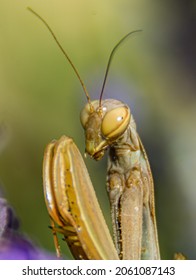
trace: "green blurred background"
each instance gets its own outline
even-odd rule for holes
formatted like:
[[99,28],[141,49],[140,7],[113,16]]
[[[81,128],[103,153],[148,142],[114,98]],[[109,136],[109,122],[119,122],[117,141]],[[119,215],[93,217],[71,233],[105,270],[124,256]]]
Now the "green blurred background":
[[[0,180],[7,198],[13,206],[21,220],[21,229],[41,247],[54,251],[52,236],[48,228],[49,220],[44,201],[42,187],[42,163],[44,148],[48,142],[64,134],[73,137],[81,152],[84,152],[83,132],[79,119],[79,113],[86,101],[84,94],[76,77],[46,28],[36,17],[26,10],[26,6],[30,6],[48,22],[77,67],[93,99],[98,98],[107,61],[111,50],[120,38],[130,31],[137,29],[143,29],[142,33],[135,35],[120,48],[113,61],[105,91],[105,98],[117,98],[129,104],[136,121],[139,133],[148,155],[151,165],[155,183],[157,219],[162,259],[171,259],[174,252],[183,252],[190,259],[196,259],[196,138],[196,62],[196,1],[117,0],[99,1],[86,0],[10,1],[0,0],[0,121],[7,129],[0,128]],[[107,195],[105,190],[106,158],[98,163],[88,159],[86,160],[91,177],[108,223],[110,223]],[[67,254],[64,243],[63,252]]]

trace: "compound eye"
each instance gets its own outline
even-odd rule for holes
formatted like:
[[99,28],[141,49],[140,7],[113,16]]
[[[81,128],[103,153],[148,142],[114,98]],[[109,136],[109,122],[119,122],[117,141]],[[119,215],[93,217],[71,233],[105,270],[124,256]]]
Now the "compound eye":
[[90,104],[89,106],[88,102],[82,110],[80,114],[80,120],[83,127],[84,129],[85,127],[85,126],[88,120],[90,113]]
[[99,100],[95,100],[93,101],[89,104],[88,102],[82,110],[80,114],[80,120],[83,127],[84,129],[86,125],[91,114],[95,111],[99,104]]
[[101,131],[103,136],[107,139],[112,139],[117,138],[122,134],[124,133],[128,126],[130,121],[130,111],[128,107],[124,106],[123,107],[119,107],[111,110],[107,112],[103,119],[101,127]]

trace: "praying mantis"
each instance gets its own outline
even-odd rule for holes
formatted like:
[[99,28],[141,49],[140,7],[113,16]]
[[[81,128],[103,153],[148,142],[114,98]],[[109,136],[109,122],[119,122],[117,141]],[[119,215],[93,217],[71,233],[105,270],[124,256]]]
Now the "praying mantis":
[[132,34],[142,30],[137,30],[129,33],[121,39],[111,52],[107,66],[104,80],[99,100],[92,101],[78,72],[67,54],[62,47],[46,21],[30,8],[27,8],[34,14],[46,25],[58,45],[75,72],[81,84],[88,102],[81,112],[80,120],[85,132],[86,154],[96,160],[101,160],[108,149],[107,189],[110,202],[113,234],[113,241],[105,221],[83,159],[77,147],[71,138],[63,135],[59,140],[54,140],[47,145],[44,155],[43,168],[43,184],[45,201],[51,221],[51,228],[53,233],[57,256],[60,256],[60,248],[57,236],[58,232],[63,235],[75,259],[117,259],[130,260],[151,259],[155,260],[160,258],[155,212],[154,191],[153,180],[147,155],[136,129],[136,125],[128,105],[120,101],[112,99],[103,100],[103,93],[109,69],[113,55],[122,42]]

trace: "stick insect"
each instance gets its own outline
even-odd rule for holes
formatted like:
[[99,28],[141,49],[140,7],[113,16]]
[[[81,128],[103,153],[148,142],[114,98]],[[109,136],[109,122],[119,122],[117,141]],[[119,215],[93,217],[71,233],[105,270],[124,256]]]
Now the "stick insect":
[[42,21],[49,30],[57,44],[72,67],[81,84],[87,99],[87,103],[81,113],[81,122],[85,133],[86,153],[96,160],[100,160],[108,149],[107,189],[110,202],[113,231],[113,241],[111,237],[99,205],[83,159],[72,139],[66,136],[51,142],[45,150],[43,166],[43,181],[45,200],[49,215],[51,219],[51,223],[57,255],[61,255],[57,237],[57,233],[62,233],[75,259],[127,259],[131,260],[148,259],[160,259],[155,213],[154,192],[153,180],[148,159],[144,148],[136,130],[136,125],[129,107],[121,101],[110,99],[103,100],[103,94],[109,70],[113,56],[118,47],[132,34],[142,30],[137,30],[129,33],[121,39],[111,52],[108,63],[99,100],[92,101],[78,72],[71,60],[44,19],[30,8],[27,8]]

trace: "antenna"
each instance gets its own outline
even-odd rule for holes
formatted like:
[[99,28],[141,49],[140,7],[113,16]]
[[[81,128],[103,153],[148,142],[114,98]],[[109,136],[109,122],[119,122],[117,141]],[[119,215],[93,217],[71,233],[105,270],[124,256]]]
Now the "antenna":
[[118,48],[128,37],[134,33],[140,32],[143,30],[134,30],[136,31],[132,31],[127,34],[116,44],[111,53],[108,61],[105,74],[103,83],[100,95],[99,102],[99,107],[101,107],[101,103],[102,99],[105,86],[109,70],[111,65],[112,59],[115,53]]
[[83,89],[86,96],[88,102],[90,106],[91,110],[93,110],[93,107],[91,103],[90,97],[87,90],[85,85],[80,76],[76,68],[66,52],[65,51],[60,43],[56,37],[54,33],[46,21],[36,12],[31,8],[29,7],[26,8],[42,21],[49,31],[53,37],[58,46],[68,61],[72,67],[72,68],[77,76]]

